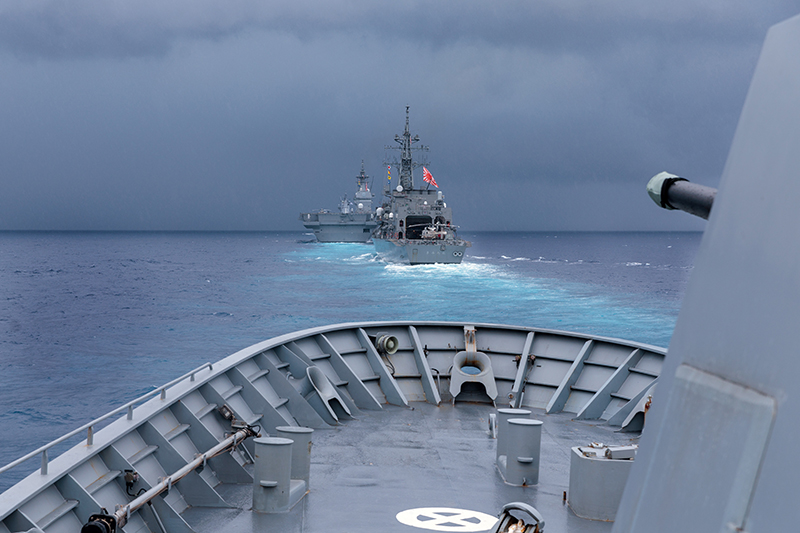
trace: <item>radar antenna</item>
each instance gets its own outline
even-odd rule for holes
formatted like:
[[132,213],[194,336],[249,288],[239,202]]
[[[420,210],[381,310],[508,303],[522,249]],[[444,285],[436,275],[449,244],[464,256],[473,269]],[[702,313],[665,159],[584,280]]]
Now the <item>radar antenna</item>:
[[361,169],[360,174],[356,176],[357,182],[357,190],[367,192],[371,189],[371,185],[372,181],[365,171],[365,164],[363,158],[361,164]]
[[372,200],[374,195],[371,191],[371,178],[366,174],[365,169],[364,160],[362,160],[360,174],[356,176],[357,186],[354,201],[358,213],[370,213],[372,210]]
[[409,110],[410,106],[406,105],[406,116],[405,129],[403,135],[395,135],[395,141],[401,146],[386,146],[385,149],[389,150],[393,149],[401,151],[401,156],[399,164],[395,158],[391,161],[385,161],[384,164],[400,165],[399,181],[404,190],[409,190],[413,189],[413,169],[427,164],[422,155],[422,162],[413,162],[412,155],[413,151],[427,152],[429,148],[423,145],[415,146],[411,146],[415,143],[419,142],[419,135],[411,136],[409,128]]

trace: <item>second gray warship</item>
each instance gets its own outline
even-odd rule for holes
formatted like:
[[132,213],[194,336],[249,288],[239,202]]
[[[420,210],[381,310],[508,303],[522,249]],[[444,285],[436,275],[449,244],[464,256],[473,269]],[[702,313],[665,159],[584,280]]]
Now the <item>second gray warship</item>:
[[348,200],[345,194],[341,201],[338,212],[333,212],[323,209],[315,212],[301,213],[300,218],[306,228],[313,231],[318,242],[356,242],[365,243],[370,239],[372,231],[377,225],[372,203],[374,196],[368,185],[369,179],[364,170],[364,164],[362,160],[361,173],[356,177],[357,183],[357,189],[353,200]]
[[404,134],[395,136],[395,141],[401,146],[392,148],[401,150],[399,185],[392,190],[388,181],[383,192],[387,199],[376,211],[378,226],[373,233],[373,242],[380,258],[387,261],[413,264],[461,263],[466,249],[471,246],[470,242],[459,238],[452,222],[452,210],[446,205],[442,191],[429,189],[430,185],[438,186],[429,171],[423,166],[425,188],[414,188],[413,170],[423,165],[412,161],[412,150],[428,150],[423,146],[411,147],[420,140],[418,135],[411,136],[409,128],[409,107],[407,106]]

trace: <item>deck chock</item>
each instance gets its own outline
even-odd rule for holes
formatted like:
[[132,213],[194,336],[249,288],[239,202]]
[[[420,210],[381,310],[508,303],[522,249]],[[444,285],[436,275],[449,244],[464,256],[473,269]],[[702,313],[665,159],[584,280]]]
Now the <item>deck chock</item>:
[[[263,437],[255,439],[255,464],[253,488],[253,511],[269,514],[289,511],[308,491],[308,482],[307,471],[304,479],[295,479],[292,474],[295,469],[303,470],[310,462],[310,451],[311,433],[309,428],[297,428],[310,431],[291,433],[300,437],[295,441],[289,438],[275,437]],[[294,461],[293,455],[307,456]]]
[[498,394],[494,375],[490,358],[485,354],[481,352],[473,352],[463,351],[457,353],[454,358],[450,382],[450,393],[455,403],[456,398],[461,392],[462,386],[466,383],[479,383],[483,386],[487,396],[494,402]]
[[505,505],[499,516],[499,520],[490,533],[544,533],[545,522],[539,511],[530,505],[520,502],[512,502]]
[[465,350],[455,354],[450,377],[450,393],[454,404],[456,398],[462,391],[462,386],[467,383],[480,383],[483,387],[486,394],[493,404],[498,394],[490,357],[477,350],[476,328],[472,325],[464,325],[464,332]]
[[330,381],[321,369],[315,366],[310,366],[306,368],[306,373],[313,388],[317,394],[312,394],[306,397],[306,399],[325,421],[331,425],[335,425],[339,422],[340,418],[348,419],[353,417],[349,409],[334,385]]

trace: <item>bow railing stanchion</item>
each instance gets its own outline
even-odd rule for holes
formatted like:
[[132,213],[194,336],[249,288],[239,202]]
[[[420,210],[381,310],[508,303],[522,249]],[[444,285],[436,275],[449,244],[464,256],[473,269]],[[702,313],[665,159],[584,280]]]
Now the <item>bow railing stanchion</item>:
[[106,414],[55,440],[0,468],[1,474],[25,462],[39,454],[42,455],[41,473],[46,476],[48,469],[48,457],[47,450],[69,439],[82,432],[87,431],[86,445],[93,445],[93,427],[106,420],[127,410],[127,420],[133,420],[133,407],[147,400],[160,393],[161,400],[166,400],[166,390],[187,378],[193,378],[195,374],[206,369],[213,372],[213,366],[210,362],[204,364],[158,388]]

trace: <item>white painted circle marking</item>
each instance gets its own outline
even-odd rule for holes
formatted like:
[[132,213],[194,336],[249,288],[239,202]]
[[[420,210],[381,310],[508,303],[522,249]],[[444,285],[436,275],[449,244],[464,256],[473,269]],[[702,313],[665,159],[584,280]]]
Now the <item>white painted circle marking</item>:
[[498,517],[475,511],[460,509],[440,507],[429,507],[427,508],[418,508],[402,511],[396,515],[396,519],[403,524],[417,528],[438,531],[448,531],[469,533],[487,531],[497,523]]

